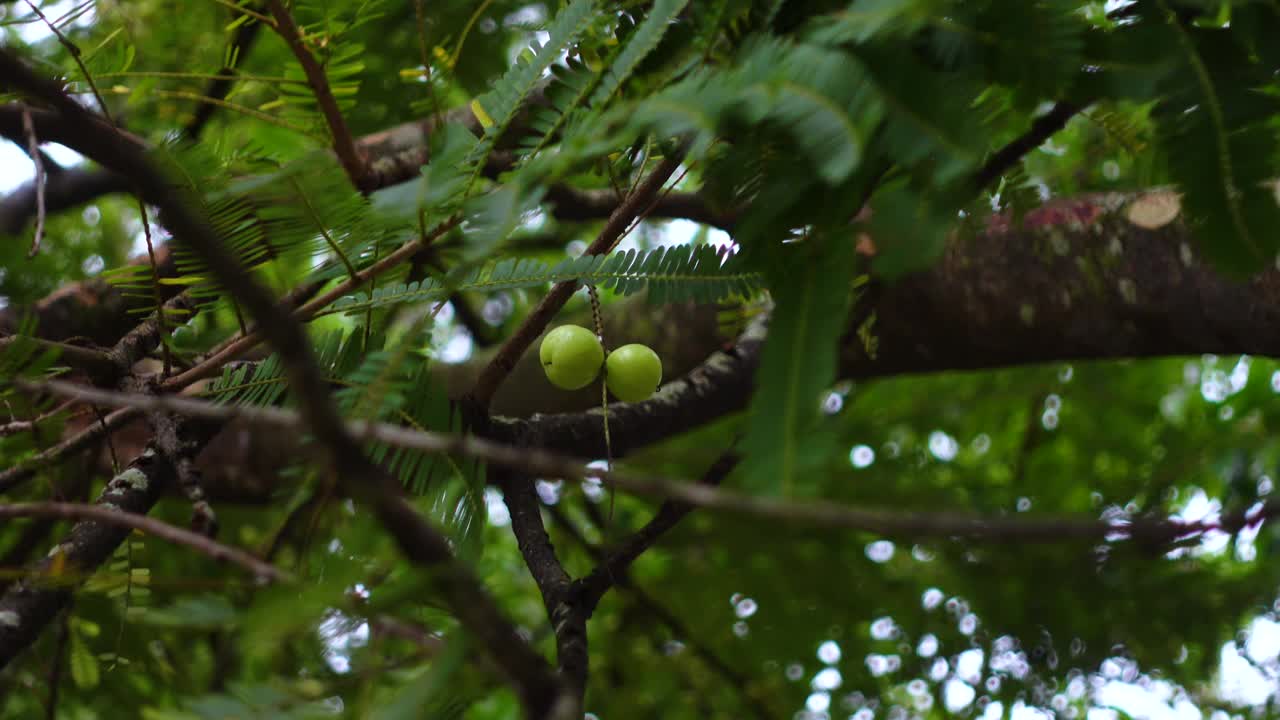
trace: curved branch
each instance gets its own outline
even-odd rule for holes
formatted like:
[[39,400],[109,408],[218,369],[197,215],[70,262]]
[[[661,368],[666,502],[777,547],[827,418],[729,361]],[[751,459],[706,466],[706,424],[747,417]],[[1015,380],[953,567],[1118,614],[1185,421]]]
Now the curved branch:
[[84,521],[141,531],[166,541],[191,548],[217,561],[238,565],[258,577],[275,582],[291,580],[290,575],[242,550],[216,542],[205,535],[182,529],[142,514],[125,512],[105,504],[95,505],[59,502],[26,502],[0,505],[0,519],[23,518],[43,518]]
[[[113,522],[104,522],[102,518],[90,518],[86,512],[86,518],[75,524],[62,542],[55,546],[49,556],[29,567],[26,578],[14,584],[0,598],[0,667],[4,667],[25,649],[68,603],[76,586],[110,557],[132,530],[113,516]],[[174,476],[172,466],[150,446],[110,481],[95,503],[102,512],[143,516],[155,505]],[[184,435],[206,439],[210,431],[202,424],[187,423],[180,430]]]
[[267,0],[267,6],[276,22],[275,29],[288,46],[302,67],[323,116],[330,130],[334,150],[353,185],[362,191],[371,191],[367,178],[367,164],[356,145],[331,89],[325,72],[306,46],[299,28],[292,15],[281,0]]
[[[650,521],[621,542],[617,547],[600,559],[598,565],[585,577],[579,581],[585,612],[589,616],[606,592],[625,576],[632,562],[656,543],[661,536],[676,526],[693,508],[689,505],[667,500],[660,507]],[[712,487],[719,486],[738,464],[740,457],[731,450],[716,460],[699,481],[701,485]]]

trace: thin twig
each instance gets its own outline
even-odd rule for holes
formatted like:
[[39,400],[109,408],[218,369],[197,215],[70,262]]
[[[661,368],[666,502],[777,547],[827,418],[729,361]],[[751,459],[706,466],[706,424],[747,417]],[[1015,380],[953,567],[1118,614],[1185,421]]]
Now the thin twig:
[[415,8],[416,32],[419,46],[420,58],[423,66],[424,78],[427,88],[428,99],[432,108],[432,115],[438,126],[440,122],[441,111],[434,90],[431,72],[431,61],[426,34],[426,16],[424,4],[424,0],[415,0]]
[[[584,593],[584,605],[592,610],[607,591],[617,582],[617,578],[625,575],[632,562],[657,542],[659,538],[678,524],[680,520],[692,510],[692,506],[676,501],[666,501],[662,505],[649,522],[626,538],[619,546],[608,553],[591,573],[579,581]],[[719,486],[727,475],[737,466],[740,458],[732,448],[716,460],[699,481],[700,485],[711,487]]]
[[76,404],[76,400],[66,400],[50,410],[42,413],[36,417],[28,420],[13,420],[0,426],[0,437],[4,437],[36,430],[42,424],[66,411]]
[[163,540],[188,547],[217,561],[230,563],[242,567],[260,578],[275,582],[288,582],[294,580],[290,574],[258,559],[249,553],[213,540],[203,535],[171,525],[150,517],[122,511],[101,505],[57,502],[27,502],[0,504],[0,519],[29,518],[35,517],[68,520],[90,520],[129,528],[147,533]]
[[71,610],[70,605],[63,613],[59,627],[52,659],[50,664],[49,677],[47,683],[49,690],[46,716],[47,720],[56,720],[58,714],[57,710],[62,674],[62,668],[65,662],[70,632],[70,624]]
[[353,185],[363,191],[367,190],[367,164],[357,147],[330,87],[324,70],[305,45],[300,29],[291,14],[281,0],[268,0],[268,8],[276,21],[275,30],[284,40],[300,63],[331,133],[334,150]]
[[116,371],[115,362],[106,351],[70,343],[23,335],[12,335],[0,338],[0,353],[13,345],[30,344],[42,351],[52,351],[57,353],[57,361],[69,367],[83,371],[96,380],[113,378]]
[[[592,478],[629,494],[670,500],[710,511],[760,518],[795,525],[868,532],[891,537],[921,538],[926,537],[959,538],[986,541],[1059,542],[1069,540],[1103,540],[1142,539],[1161,543],[1209,531],[1233,531],[1259,522],[1280,511],[1280,500],[1269,504],[1260,511],[1226,517],[1217,522],[1139,519],[1128,522],[1057,516],[989,516],[947,512],[902,512],[855,508],[827,502],[787,501],[741,494],[685,481],[602,469],[573,458],[533,448],[504,445],[473,436],[421,431],[390,424],[356,420],[344,423],[349,436],[427,452],[464,455],[520,470],[528,476],[557,477],[576,482]],[[107,391],[56,380],[39,382],[19,380],[14,383],[24,389],[77,398],[94,404],[177,414],[223,421],[238,420],[250,425],[297,430],[305,424],[297,411],[279,408],[222,405],[185,397],[140,395]]]
[[160,275],[153,244],[150,224],[145,203],[140,195],[136,196],[145,239],[149,262],[152,272],[152,286],[156,310],[155,315],[158,332],[161,340],[160,345],[162,350],[163,362],[162,377],[168,377],[172,371],[172,362],[168,343],[164,342],[164,338],[168,335],[164,310],[164,302],[160,284]]
[[34,475],[40,469],[52,466],[70,454],[84,449],[100,438],[138,417],[139,411],[130,407],[114,412],[77,434],[0,473],[0,493],[6,493]]
[[1032,125],[1026,132],[991,155],[987,161],[973,176],[972,187],[982,190],[1025,156],[1063,128],[1083,108],[1071,102],[1060,101],[1049,112],[1033,121]]
[[27,257],[32,258],[38,253],[43,236],[46,217],[45,194],[45,171],[43,157],[33,125],[29,108],[24,107],[22,115],[24,132],[28,143],[28,152],[33,162],[35,173],[34,179],[36,192],[36,224],[32,244]]
[[79,47],[62,33],[55,23],[50,21],[32,0],[26,0],[26,4],[33,11],[55,36],[61,45],[68,51],[83,75],[90,89],[102,112],[103,116],[110,125],[115,125],[108,108],[97,88],[93,78],[82,59],[82,52]]

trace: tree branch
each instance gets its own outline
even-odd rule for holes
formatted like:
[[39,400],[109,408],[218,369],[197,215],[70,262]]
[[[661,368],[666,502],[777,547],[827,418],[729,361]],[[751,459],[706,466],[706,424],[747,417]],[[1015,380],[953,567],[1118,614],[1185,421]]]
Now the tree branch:
[[[534,447],[515,447],[472,436],[421,431],[390,424],[355,420],[345,424],[349,436],[427,452],[464,455],[521,471],[529,476],[557,477],[578,483],[590,478],[632,495],[662,499],[702,509],[810,527],[868,532],[890,537],[913,538],[933,537],[964,538],[987,542],[1059,542],[1069,540],[1137,539],[1160,544],[1178,537],[1214,530],[1234,530],[1280,511],[1280,501],[1267,506],[1261,515],[1232,517],[1215,524],[1171,520],[1105,521],[1085,518],[1024,515],[1009,517],[940,512],[905,513],[843,506],[825,502],[780,500],[736,493],[686,481],[598,468],[573,458]],[[300,430],[305,422],[297,411],[268,407],[238,407],[173,396],[135,395],[106,391],[59,381],[17,381],[18,387],[77,398],[99,405],[136,408],[148,412],[167,412],[214,420],[239,420],[249,425]]]
[[140,416],[140,412],[132,408],[125,408],[112,413],[79,433],[25,460],[19,464],[0,472],[0,494],[7,493],[33,476],[40,470],[54,465],[73,453],[83,450],[96,441],[120,428]]
[[[631,579],[625,570],[614,578],[615,585],[628,591],[637,605],[664,625],[712,670],[722,676],[729,686],[742,695],[744,704],[754,715],[762,720],[776,716],[762,699],[750,691],[750,678],[737,670],[697,638],[697,634],[677,616]],[[589,542],[578,528],[555,506],[549,506],[548,511],[551,516],[581,548],[600,564],[608,559],[605,550]]]
[[87,521],[141,531],[166,541],[190,548],[217,561],[239,566],[260,578],[274,582],[293,581],[290,575],[242,550],[216,542],[204,535],[183,529],[143,515],[130,513],[100,504],[89,504],[54,502],[26,502],[20,503],[0,504],[0,519],[25,518],[34,517],[67,520]]
[[306,47],[299,28],[291,14],[281,0],[267,0],[267,6],[276,21],[275,31],[282,37],[301,65],[322,113],[329,127],[333,142],[333,148],[353,185],[362,191],[369,191],[366,162],[357,147],[330,87],[324,70]]
[[[675,501],[666,501],[660,507],[651,520],[620,543],[617,548],[608,553],[590,573],[579,581],[583,598],[583,606],[589,615],[607,591],[617,583],[618,579],[624,576],[633,561],[655,544],[660,537],[671,529],[692,510],[692,506]],[[699,481],[700,486],[717,487],[738,464],[740,457],[731,450],[716,460]]]
[[40,148],[40,144],[34,129],[29,112],[23,114],[24,133],[27,137],[27,143],[28,153],[33,163],[35,174],[34,180],[36,192],[36,207],[37,217],[32,244],[27,257],[34,257],[38,252],[44,232],[44,228],[46,216],[45,197],[45,190],[46,176],[44,166],[44,156]]
[[1025,133],[992,154],[984,164],[974,175],[972,181],[973,187],[979,190],[985,188],[1024,157],[1066,126],[1070,119],[1083,109],[1074,103],[1060,100],[1050,111],[1034,120],[1031,126]]
[[574,717],[581,714],[589,667],[586,625],[590,612],[582,613],[579,594],[571,591],[573,584],[556,553],[542,519],[540,502],[532,479],[515,470],[504,470],[496,473],[496,483],[502,490],[504,502],[511,518],[511,526],[523,558],[538,587],[556,640],[558,669],[561,678],[567,685],[563,702],[573,704],[564,710]]
[[[766,317],[755,319],[731,347],[714,352],[686,375],[665,384],[648,400],[636,403],[615,402],[609,405],[612,451],[618,457],[635,449],[700,426],[746,406],[754,386],[754,376],[766,330]],[[605,458],[607,449],[603,432],[602,408],[594,407],[583,412],[535,415],[529,418],[492,417],[486,437],[499,442],[522,443],[548,450],[595,458]]]
[[[106,518],[89,517],[87,512],[46,558],[29,567],[27,577],[11,586],[0,598],[0,667],[4,667],[35,640],[43,629],[69,602],[76,585],[110,557],[131,531],[129,521],[116,516],[144,516],[162,495],[165,487],[173,479],[173,469],[150,446],[109,482],[97,501],[98,509],[111,515]],[[203,425],[188,424],[183,426],[182,432],[204,437],[207,431]],[[48,582],[62,577],[62,582]]]
[[516,686],[527,709],[539,717],[555,705],[561,692],[544,659],[523,641],[478,580],[454,557],[448,539],[424,521],[400,494],[398,484],[365,457],[329,398],[328,385],[315,362],[303,328],[243,267],[212,230],[211,225],[146,158],[139,147],[112,141],[114,128],[107,129],[62,92],[56,84],[34,74],[22,61],[0,50],[0,75],[5,83],[53,104],[77,134],[70,147],[94,146],[109,161],[103,163],[129,177],[162,210],[171,231],[204,260],[213,276],[254,316],[263,335],[278,353],[306,424],[332,459],[334,471],[347,493],[368,504],[411,562],[433,569],[432,580],[460,621],[479,641]]

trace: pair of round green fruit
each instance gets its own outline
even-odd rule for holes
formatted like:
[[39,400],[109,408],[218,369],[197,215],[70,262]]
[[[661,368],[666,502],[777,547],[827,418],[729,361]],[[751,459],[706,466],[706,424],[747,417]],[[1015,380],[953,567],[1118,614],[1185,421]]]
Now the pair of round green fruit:
[[560,389],[575,390],[588,386],[598,375],[601,365],[606,366],[606,384],[612,395],[625,402],[636,402],[649,398],[661,382],[662,370],[660,358],[653,350],[643,344],[629,344],[612,351],[606,360],[602,346],[596,335],[586,328],[575,325],[563,325],[549,332],[542,341],[539,353],[541,363],[549,381]]

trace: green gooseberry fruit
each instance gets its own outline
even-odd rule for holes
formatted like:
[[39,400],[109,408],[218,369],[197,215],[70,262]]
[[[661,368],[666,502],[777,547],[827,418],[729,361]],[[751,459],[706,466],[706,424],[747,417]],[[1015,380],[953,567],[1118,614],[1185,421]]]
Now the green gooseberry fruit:
[[662,366],[659,356],[648,346],[641,344],[629,344],[618,348],[610,353],[606,362],[606,382],[609,390],[617,398],[626,402],[637,402],[647,399],[658,388],[662,378]]
[[575,325],[564,325],[551,330],[543,339],[539,349],[540,362],[549,381],[559,389],[576,390],[589,385],[597,376],[604,361],[604,353],[600,342],[594,333],[583,327]]

